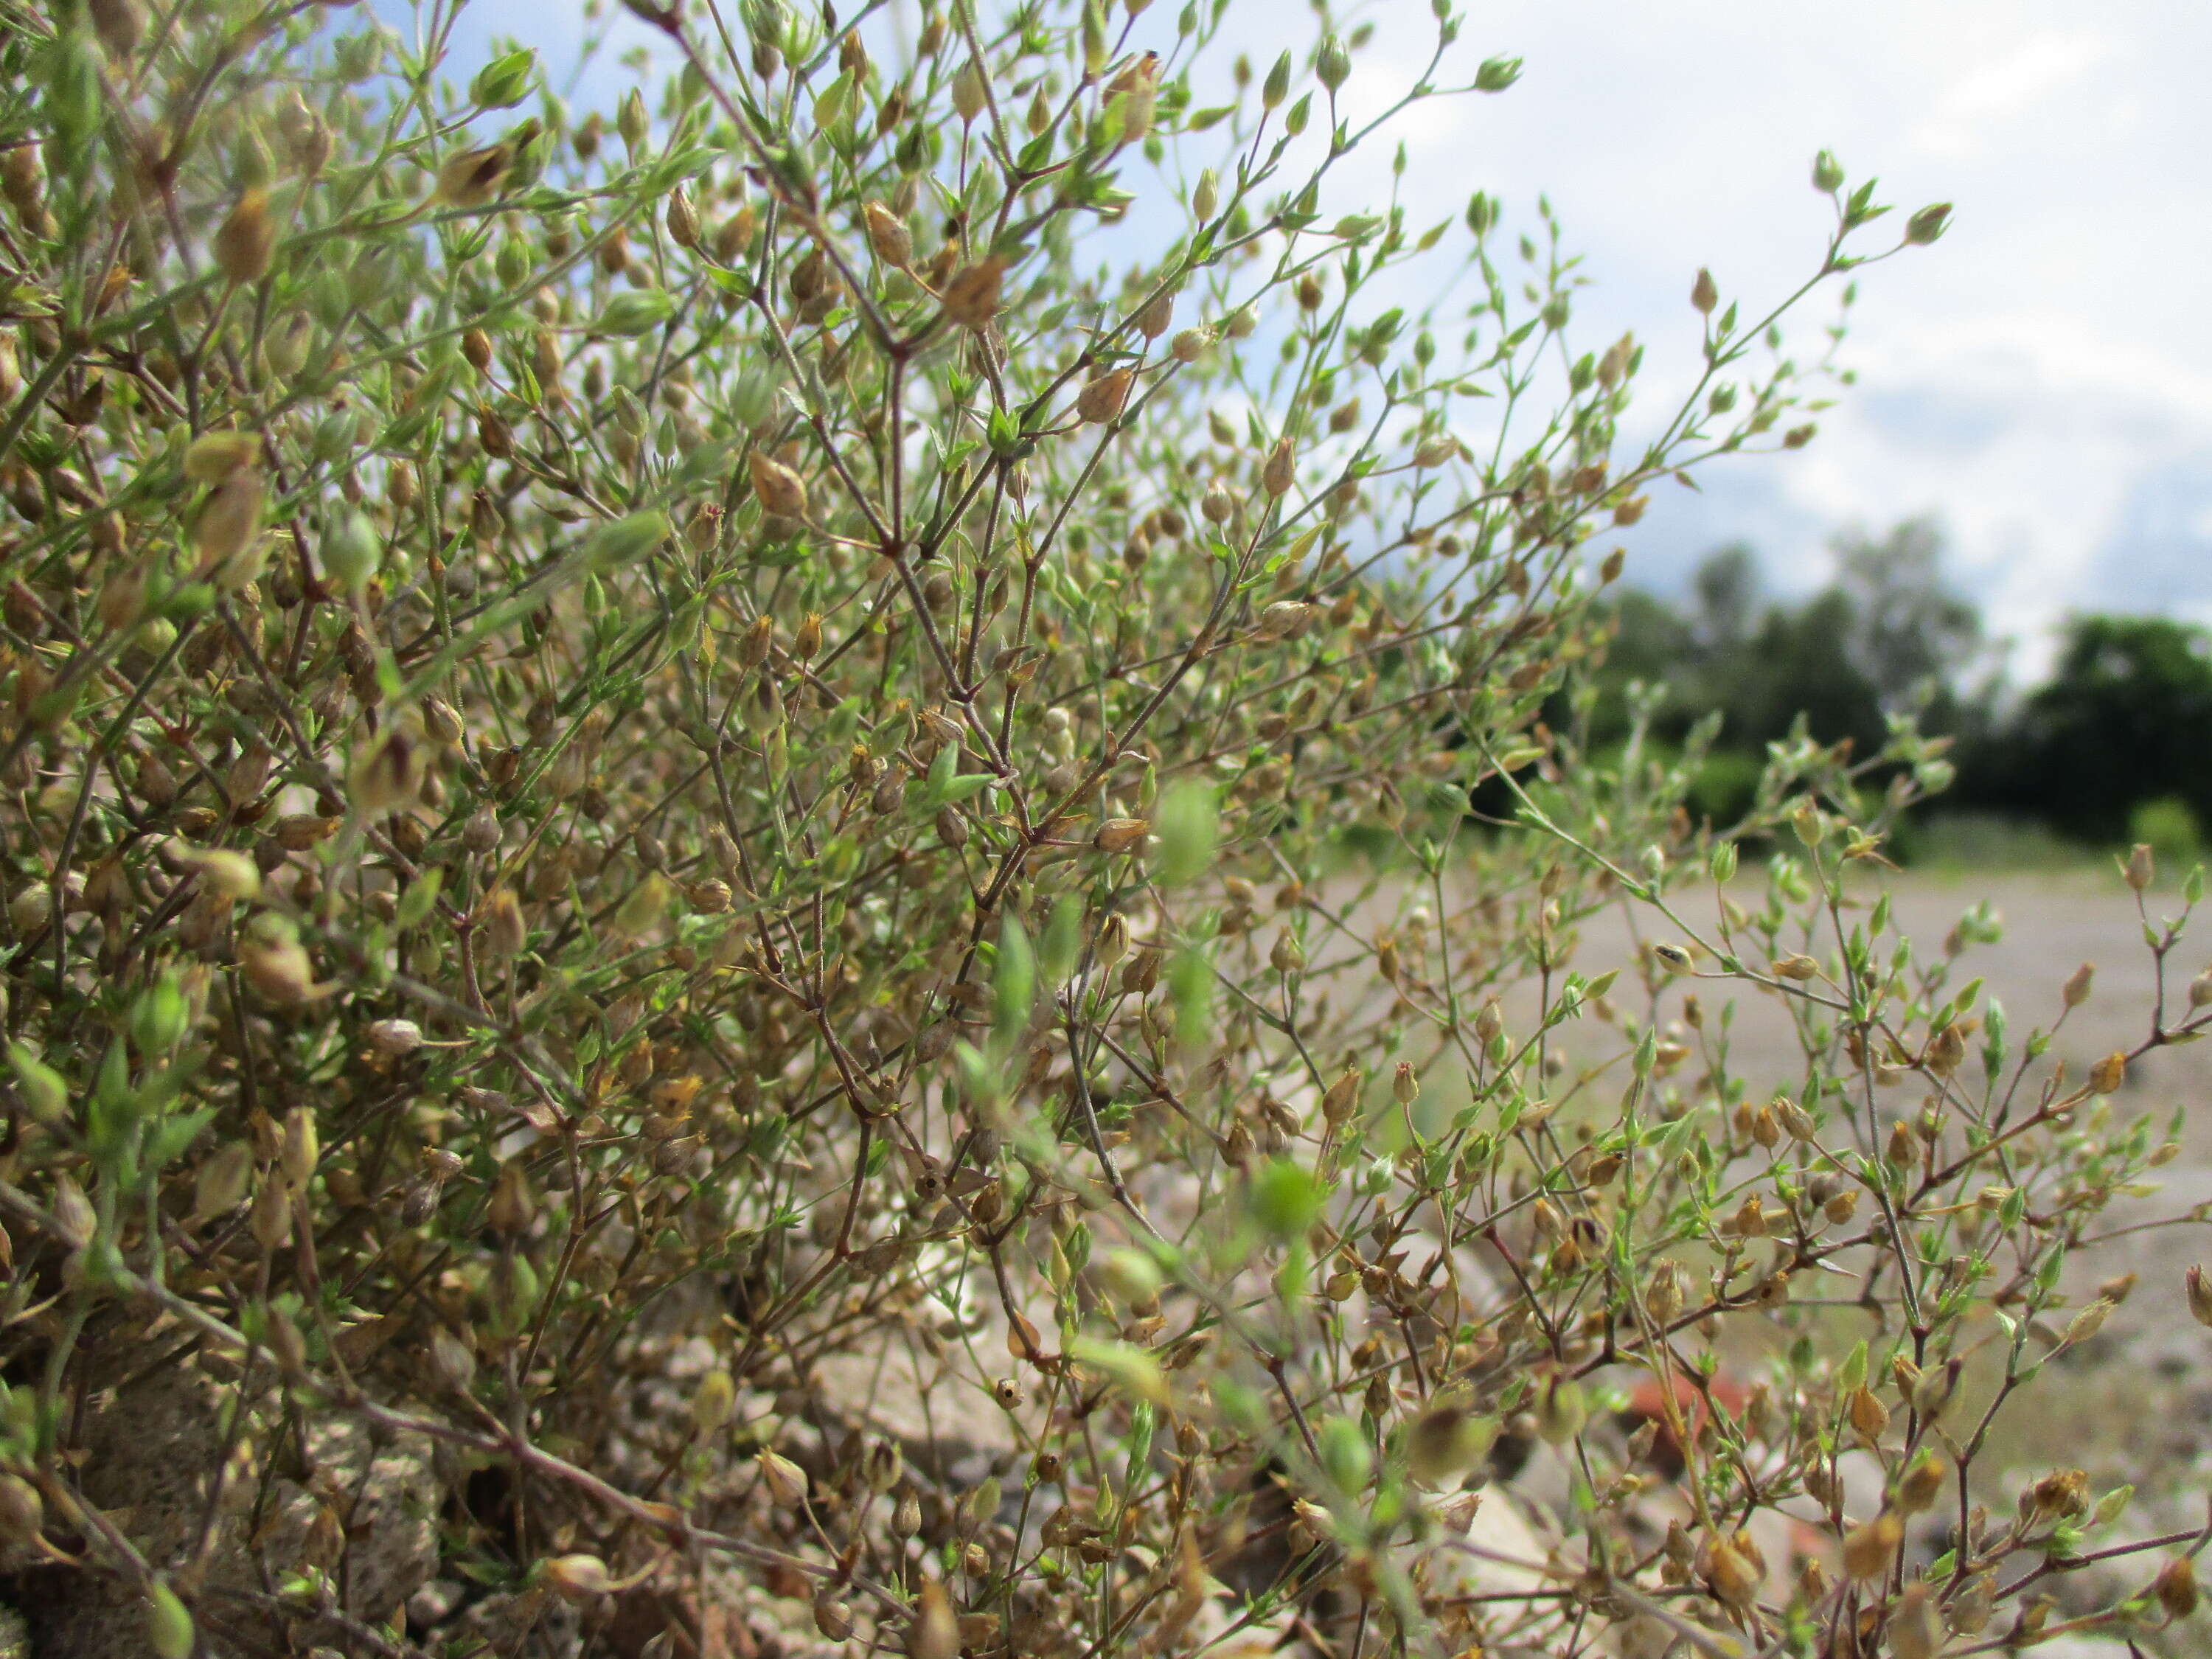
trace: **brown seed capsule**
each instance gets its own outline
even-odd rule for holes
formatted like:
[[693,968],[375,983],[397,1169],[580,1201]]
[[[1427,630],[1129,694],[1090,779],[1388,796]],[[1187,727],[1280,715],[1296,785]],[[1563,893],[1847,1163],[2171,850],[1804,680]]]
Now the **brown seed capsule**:
[[1150,831],[1149,821],[1144,818],[1119,817],[1107,819],[1094,834],[1092,844],[1099,851],[1111,854],[1126,853],[1141,847]]
[[679,187],[670,193],[665,213],[665,224],[672,240],[679,247],[691,249],[698,245],[700,228],[698,216],[687,191]]
[[2190,1618],[2197,1609],[2200,1596],[2191,1560],[2186,1556],[2172,1559],[2161,1569],[2153,1583],[2153,1593],[2170,1620],[2179,1621]]
[[879,202],[869,202],[863,210],[866,234],[871,248],[878,259],[895,269],[905,269],[912,263],[912,238],[900,217]]
[[757,449],[747,456],[752,489],[765,512],[778,517],[804,520],[807,514],[807,494],[805,481],[793,470]]
[[1262,470],[1262,489],[1271,496],[1279,497],[1289,491],[1295,479],[1295,459],[1291,439],[1286,435],[1279,440],[1271,451]]
[[611,1593],[615,1581],[604,1560],[593,1554],[573,1553],[550,1559],[544,1564],[544,1581],[561,1599],[574,1603],[586,1602]]
[[1755,1569],[1739,1541],[1723,1538],[1715,1541],[1707,1554],[1705,1581],[1716,1599],[1732,1609],[1748,1607],[1756,1597],[1762,1575]]
[[847,1604],[836,1599],[826,1588],[817,1595],[813,1603],[812,1616],[818,1633],[828,1641],[842,1643],[850,1638],[854,1626],[851,1609]]
[[439,168],[434,191],[438,201],[465,209],[484,206],[496,198],[513,160],[511,149],[504,143],[462,151],[447,159]]
[[1853,1429],[1869,1443],[1878,1441],[1889,1423],[1889,1413],[1878,1397],[1863,1385],[1852,1392],[1847,1403],[1847,1414]]
[[231,282],[241,284],[257,282],[268,274],[272,260],[276,237],[265,191],[257,188],[246,191],[215,235],[211,250],[217,269]]
[[493,956],[512,957],[520,952],[527,939],[527,926],[519,901],[511,889],[501,887],[485,900],[483,924],[485,947]]
[[1842,1548],[1844,1568],[1851,1580],[1862,1583],[1878,1577],[1887,1571],[1903,1538],[1902,1522],[1895,1514],[1886,1511],[1874,1520],[1854,1528],[1846,1534]]
[[1924,1450],[1908,1467],[1899,1481],[1893,1502],[1899,1513],[1909,1516],[1921,1513],[1931,1508],[1939,1498],[1950,1471],[1948,1459],[1931,1450]]
[[2109,1095],[2116,1091],[2124,1081],[2127,1064],[2126,1054],[2115,1050],[2096,1061],[2090,1070],[2088,1084],[2092,1092],[2100,1095]]
[[959,1621],[943,1585],[934,1578],[924,1579],[914,1618],[907,1632],[906,1650],[908,1659],[957,1659],[960,1652]]
[[1125,404],[1133,378],[1133,372],[1125,367],[1111,370],[1088,382],[1078,395],[1075,408],[1079,420],[1091,423],[1104,423],[1117,418]]
[[957,325],[981,331],[998,314],[1006,262],[1000,256],[993,255],[960,270],[949,280],[939,298],[944,315]]

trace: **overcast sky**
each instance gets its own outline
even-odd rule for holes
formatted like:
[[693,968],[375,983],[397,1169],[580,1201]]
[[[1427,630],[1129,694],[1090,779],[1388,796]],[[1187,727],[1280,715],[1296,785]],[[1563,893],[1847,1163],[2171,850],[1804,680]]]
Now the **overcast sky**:
[[[1590,344],[1631,326],[1644,339],[1654,392],[1693,368],[1697,334],[1686,289],[1701,264],[1747,302],[1782,294],[1816,258],[1831,210],[1808,182],[1813,153],[1826,146],[1903,210],[1948,198],[1957,216],[1943,241],[1868,273],[1845,360],[1860,379],[1802,453],[1730,462],[1705,474],[1706,492],[1664,491],[1632,541],[1632,575],[1673,588],[1704,550],[1734,538],[1756,544],[1777,589],[1804,589],[1825,574],[1826,540],[1839,526],[1933,513],[1950,532],[1958,580],[2019,645],[2014,668],[2032,673],[2048,656],[2051,629],[2069,607],[2164,611],[2212,621],[2212,185],[2211,7],[2190,0],[2087,7],[2024,0],[1478,0],[1458,48],[1462,74],[1492,53],[1523,58],[1525,78],[1508,94],[1425,106],[1405,127],[1416,225],[1457,210],[1478,185],[1501,197],[1518,222],[1547,191],[1596,283],[1577,302]],[[1401,86],[1434,40],[1426,0],[1387,0],[1349,15],[1381,25],[1346,93]],[[492,28],[520,34],[559,65],[579,33],[573,0],[478,0],[464,38],[475,52]],[[1277,0],[1243,0],[1255,59],[1310,38],[1311,19]],[[1139,25],[1170,44],[1177,0],[1159,0]]]

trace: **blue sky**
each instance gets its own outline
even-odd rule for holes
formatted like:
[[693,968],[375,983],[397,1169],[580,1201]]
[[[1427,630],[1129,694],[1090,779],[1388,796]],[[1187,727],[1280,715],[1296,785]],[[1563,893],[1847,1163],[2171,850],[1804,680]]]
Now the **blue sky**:
[[[1415,223],[1455,212],[1477,185],[1501,197],[1519,219],[1547,191],[1596,283],[1577,303],[1592,343],[1632,327],[1644,341],[1651,406],[1694,372],[1697,332],[1686,294],[1697,268],[1709,264],[1729,295],[1778,295],[1810,267],[1829,211],[1807,182],[1811,155],[1825,146],[1904,210],[1948,198],[1958,213],[1942,242],[1868,274],[1844,360],[1860,378],[1805,452],[1716,467],[1703,493],[1665,491],[1631,541],[1632,575],[1668,588],[1711,545],[1740,537],[1759,546],[1778,590],[1817,583],[1836,528],[1931,512],[1949,529],[1957,579],[2016,645],[2015,670],[2032,673],[2069,608],[2160,610],[2212,622],[2212,310],[2203,294],[2212,257],[2212,104],[2202,87],[2212,52],[2212,7],[2168,0],[2092,8],[2027,0],[1482,0],[1468,5],[1462,72],[1492,53],[1522,57],[1525,78],[1507,94],[1425,106],[1404,127]],[[1337,15],[1378,22],[1375,45],[1359,57],[1346,98],[1402,85],[1434,39],[1426,0],[1386,0]],[[494,31],[521,35],[556,64],[574,53],[580,18],[570,0],[476,0],[462,40],[476,53]],[[1311,18],[1274,0],[1240,0],[1255,59],[1310,35]],[[1141,21],[1171,40],[1176,0],[1160,0]],[[1386,148],[1345,198],[1385,187]]]

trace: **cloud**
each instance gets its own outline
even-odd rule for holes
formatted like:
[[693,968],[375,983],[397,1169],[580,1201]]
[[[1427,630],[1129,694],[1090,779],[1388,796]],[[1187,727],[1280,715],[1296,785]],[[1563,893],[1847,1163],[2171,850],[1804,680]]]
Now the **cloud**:
[[2081,32],[2038,33],[1990,63],[1973,68],[1950,85],[1914,135],[1915,143],[1929,155],[1961,158],[1979,153],[1990,143],[1991,130],[2002,122],[2048,108],[2053,93],[2087,73],[2111,53],[2113,43],[2106,37]]

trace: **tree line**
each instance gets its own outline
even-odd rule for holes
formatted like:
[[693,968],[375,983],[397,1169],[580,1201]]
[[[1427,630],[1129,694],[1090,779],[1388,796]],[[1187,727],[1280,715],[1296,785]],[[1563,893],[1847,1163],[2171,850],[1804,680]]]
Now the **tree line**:
[[1650,732],[1663,742],[1686,743],[1701,720],[1719,720],[1692,803],[1720,822],[1747,805],[1769,746],[1802,731],[1823,744],[1848,741],[1860,755],[1879,750],[1893,716],[1914,712],[1923,729],[1949,737],[1958,781],[1929,811],[1994,814],[2034,823],[2072,841],[2097,845],[2142,837],[2188,843],[2212,817],[2212,636],[2199,626],[2159,616],[2082,613],[2067,618],[2056,661],[2041,682],[2022,689],[2005,677],[2003,644],[1991,638],[1977,605],[1952,584],[1938,525],[1919,517],[1879,533],[1849,532],[1836,538],[1832,579],[1797,601],[1765,592],[1758,556],[1747,544],[1724,545],[1703,560],[1681,599],[1626,586],[1613,605],[1612,634],[1589,718],[1598,745],[1626,738],[1639,686],[1656,700]]

